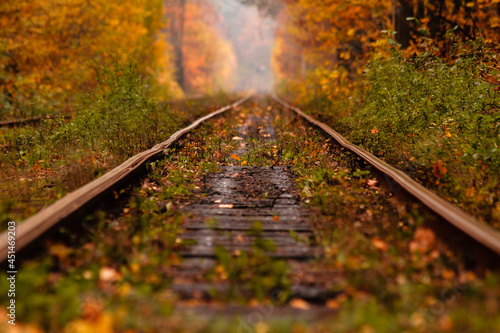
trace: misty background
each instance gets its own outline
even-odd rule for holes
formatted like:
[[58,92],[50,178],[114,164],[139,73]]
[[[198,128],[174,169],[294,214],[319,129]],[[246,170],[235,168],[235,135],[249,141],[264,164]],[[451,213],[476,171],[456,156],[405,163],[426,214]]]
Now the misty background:
[[274,42],[276,23],[272,17],[263,13],[253,4],[245,5],[236,0],[213,0],[213,5],[217,13],[218,18],[216,22],[217,29],[221,37],[227,40],[232,44],[236,58],[236,71],[237,79],[233,89],[235,91],[246,91],[251,90],[259,92],[269,92],[274,87],[274,76],[272,72],[271,65],[272,51]]

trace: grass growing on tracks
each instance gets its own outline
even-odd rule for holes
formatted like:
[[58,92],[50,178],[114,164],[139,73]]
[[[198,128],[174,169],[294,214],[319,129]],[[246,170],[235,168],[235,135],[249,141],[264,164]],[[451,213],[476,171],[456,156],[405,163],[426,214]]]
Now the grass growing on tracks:
[[[464,266],[460,253],[452,253],[443,249],[430,230],[422,226],[424,218],[413,205],[394,202],[357,159],[336,147],[289,113],[279,112],[270,105],[247,107],[245,113],[212,121],[187,138],[163,161],[151,165],[151,172],[124,207],[114,211],[100,214],[85,224],[89,230],[79,242],[70,244],[79,237],[70,230],[66,233],[67,242],[53,240],[39,262],[26,263],[19,275],[18,298],[24,305],[17,310],[22,322],[42,323],[45,331],[61,331],[75,328],[106,332],[113,329],[147,332],[165,331],[244,332],[287,332],[295,330],[305,332],[385,332],[494,331],[500,320],[498,313],[500,292],[498,276],[490,274],[485,278],[478,277]],[[338,297],[328,300],[325,305],[339,312],[330,318],[315,322],[278,315],[278,305],[265,297],[263,301],[249,300],[256,310],[250,315],[232,319],[174,313],[173,309],[178,301],[168,288],[175,276],[173,267],[181,260],[176,253],[182,243],[177,235],[182,227],[182,216],[178,209],[199,194],[205,174],[216,171],[216,165],[283,166],[292,166],[303,201],[317,211],[315,222],[315,244],[323,249],[323,254],[286,276],[286,283],[310,279],[314,272],[325,286],[339,293]],[[228,281],[234,285],[258,282],[270,272],[272,277],[284,270],[268,268],[273,261],[259,257],[233,263],[222,253],[221,261],[206,279]],[[278,130],[276,138],[269,140],[260,131],[258,123],[253,125],[246,148],[240,156],[229,155],[241,146],[233,126],[245,123],[251,113],[259,118],[271,112],[271,121]],[[311,304],[297,300],[289,303],[297,308],[315,311]],[[264,267],[244,267],[257,264]]]
[[80,104],[78,113],[72,121],[67,121],[62,118],[47,120],[37,127],[28,127],[3,130],[0,142],[11,145],[6,153],[0,155],[0,226],[5,229],[7,221],[24,219],[71,191],[96,178],[123,162],[128,158],[165,140],[178,129],[188,124],[202,114],[207,113],[227,104],[232,97],[204,98],[193,101],[160,104],[153,99],[143,78],[137,74],[136,66],[132,62],[125,65],[115,64],[111,69],[101,69],[99,73],[100,83],[96,90]]
[[[229,154],[234,148],[231,144],[231,138],[235,135],[229,121],[217,120],[203,126],[198,133],[190,134],[163,160],[151,164],[149,177],[143,180],[140,187],[135,189],[126,206],[106,212],[97,212],[83,223],[83,231],[61,229],[61,236],[48,241],[45,252],[41,253],[38,259],[24,263],[17,280],[18,297],[20,305],[17,309],[18,325],[24,328],[30,327],[36,331],[76,331],[92,329],[101,332],[112,332],[112,327],[137,331],[157,331],[171,326],[163,319],[171,313],[177,299],[167,288],[175,278],[173,267],[182,260],[176,253],[183,242],[177,237],[183,218],[178,208],[193,198],[203,184],[203,175],[209,172],[215,172],[217,164],[233,164]],[[233,274],[238,270],[232,265],[225,265],[233,285],[244,283],[249,285],[263,297],[276,283],[263,283],[262,274],[279,272],[268,257],[261,253],[257,255],[243,255],[239,270],[250,263],[256,269],[250,276],[247,270],[244,278]],[[214,279],[219,279],[221,271],[216,269]],[[4,276],[2,272],[0,286],[4,288]],[[4,303],[5,294],[0,299]]]
[[325,284],[341,295],[326,304],[339,310],[338,316],[326,324],[315,327],[304,325],[312,331],[320,328],[337,332],[367,331],[380,332],[436,332],[450,330],[473,332],[494,330],[500,322],[498,312],[500,289],[500,281],[495,273],[489,272],[482,278],[466,267],[462,253],[455,253],[443,247],[433,232],[425,226],[424,222],[433,218],[422,212],[417,204],[403,204],[388,196],[388,191],[382,187],[363,163],[351,154],[326,141],[324,136],[301,122],[277,112],[274,119],[278,131],[276,141],[257,140],[256,148],[240,158],[240,164],[277,165],[292,165],[304,201],[317,209],[316,232],[316,242],[324,251],[324,256],[310,262],[307,272],[326,272]]
[[392,50],[390,57],[373,60],[366,71],[366,75],[346,91],[340,89],[341,93],[331,94],[320,89],[309,89],[317,94],[311,94],[308,101],[300,101],[305,110],[315,114],[354,143],[359,145],[407,173],[415,179],[488,224],[500,230],[500,111],[500,94],[495,83],[499,74],[497,63],[498,49],[490,49],[480,40],[457,46],[452,57],[453,61],[449,63],[430,55],[424,56],[404,57],[398,50]]
[[228,284],[229,290],[215,297],[229,301],[237,300],[245,303],[248,294],[248,290],[258,302],[270,301],[280,304],[284,303],[290,296],[290,269],[285,260],[278,260],[270,258],[268,253],[276,251],[276,246],[272,240],[266,239],[262,236],[262,224],[257,221],[247,233],[255,238],[251,251],[240,251],[236,257],[230,252],[223,247],[217,246],[215,252],[217,258],[218,264],[209,274],[209,278],[215,282],[224,282]]

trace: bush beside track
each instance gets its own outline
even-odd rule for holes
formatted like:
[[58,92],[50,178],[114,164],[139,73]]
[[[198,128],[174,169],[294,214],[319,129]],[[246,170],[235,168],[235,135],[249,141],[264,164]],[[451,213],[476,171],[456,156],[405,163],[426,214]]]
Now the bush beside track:
[[353,143],[359,145],[405,172],[418,181],[468,212],[498,229],[500,225],[500,184],[498,175],[500,171],[500,96],[495,79],[499,74],[496,49],[487,48],[481,40],[456,45],[451,61],[447,62],[430,54],[406,56],[398,48],[392,48],[388,57],[379,55],[370,63],[362,77],[349,85],[349,89],[338,89],[336,93],[314,89],[308,100],[297,101],[307,111],[313,114],[337,130]]

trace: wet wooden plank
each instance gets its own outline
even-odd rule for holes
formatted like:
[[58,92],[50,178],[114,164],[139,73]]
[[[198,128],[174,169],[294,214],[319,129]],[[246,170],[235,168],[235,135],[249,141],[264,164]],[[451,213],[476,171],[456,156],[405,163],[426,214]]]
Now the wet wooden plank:
[[[272,251],[266,252],[268,256],[275,258],[301,259],[312,258],[317,254],[316,250],[310,247],[306,246],[279,246],[276,251]],[[215,252],[215,246],[199,245],[195,245],[183,250],[178,253],[183,257],[204,257],[209,258],[216,257]],[[227,244],[229,245],[224,246],[227,251],[231,253],[237,254],[236,251],[241,251],[252,252],[252,246],[245,246],[231,245]]]
[[[53,204],[43,209],[39,212],[18,225],[16,232],[16,251],[20,251],[25,246],[48,230],[49,229],[63,220],[69,219],[76,214],[88,209],[94,203],[101,199],[104,195],[109,193],[114,189],[123,185],[130,181],[130,179],[145,170],[145,166],[147,162],[154,160],[164,155],[164,151],[184,135],[197,127],[205,121],[217,115],[234,108],[247,101],[252,96],[248,96],[232,104],[211,113],[195,121],[191,125],[176,132],[167,140],[157,145],[150,149],[132,157],[117,167],[98,178],[67,195]],[[7,231],[0,234],[0,261],[7,260],[8,244]]]
[[[209,229],[212,230],[241,231],[253,229],[253,225],[245,222],[227,222],[225,223],[219,223],[215,225],[209,225],[202,223],[190,224],[183,226],[186,230],[205,230]],[[290,231],[311,231],[311,226],[303,223],[277,224],[275,223],[262,223],[262,231],[277,231],[281,230]]]
[[[216,285],[208,283],[193,283],[189,284],[174,284],[169,288],[184,299],[200,298],[207,299],[211,299],[214,293],[218,293],[223,294],[228,292],[230,287],[226,285]],[[320,303],[326,302],[329,299],[337,297],[343,291],[333,291],[326,288],[297,284],[293,284],[290,289],[292,298],[300,298],[311,302]],[[241,285],[242,292],[245,293],[245,289],[249,288]]]

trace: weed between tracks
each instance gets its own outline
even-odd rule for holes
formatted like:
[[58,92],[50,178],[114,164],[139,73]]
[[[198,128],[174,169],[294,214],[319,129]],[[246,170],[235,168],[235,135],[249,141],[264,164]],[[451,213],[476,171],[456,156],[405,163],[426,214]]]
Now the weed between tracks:
[[230,97],[204,98],[192,101],[158,104],[153,98],[142,77],[138,75],[136,67],[133,62],[122,66],[117,64],[111,69],[103,69],[100,73],[100,86],[77,106],[78,112],[72,121],[61,118],[46,120],[40,126],[9,129],[0,129],[0,145],[8,144],[9,148],[0,155],[0,230],[5,229],[8,221],[20,221],[35,213],[71,191],[98,177],[123,162],[128,158],[165,140],[178,129],[185,126],[201,115],[229,103]]
[[271,301],[277,304],[283,304],[288,298],[290,294],[290,269],[284,260],[272,260],[267,253],[276,251],[276,245],[269,239],[265,239],[262,235],[262,227],[261,223],[256,223],[248,233],[256,238],[250,251],[241,251],[235,256],[231,253],[221,246],[216,246],[215,253],[217,257],[218,265],[208,274],[208,279],[217,282],[227,282],[229,287],[227,291],[221,294],[215,292],[214,297],[229,301],[239,300],[241,302],[247,299],[249,291],[257,301]]
[[[497,276],[490,273],[480,278],[466,268],[461,255],[443,248],[431,231],[423,226],[424,220],[431,218],[420,213],[417,205],[397,203],[360,161],[337,147],[294,117],[273,105],[242,107],[242,113],[232,113],[226,118],[214,120],[183,140],[164,160],[151,165],[151,173],[134,192],[126,207],[114,212],[100,213],[86,223],[88,231],[82,240],[68,231],[67,236],[79,241],[75,244],[52,240],[42,260],[25,263],[18,280],[19,299],[24,300],[17,313],[23,322],[40,323],[46,331],[97,329],[102,332],[114,330],[147,332],[184,330],[213,332],[246,330],[250,331],[287,332],[294,330],[306,332],[371,332],[494,331],[499,325],[500,290]],[[175,278],[175,267],[183,261],[176,253],[183,245],[179,237],[184,217],[181,208],[201,195],[206,173],[216,172],[217,165],[273,166],[292,166],[303,202],[315,210],[315,238],[313,243],[322,249],[322,255],[299,265],[270,259],[261,252],[240,254],[236,259],[224,250],[218,250],[218,263],[207,273],[196,277],[201,281],[230,284],[230,293],[216,295],[210,305],[224,308],[222,301],[237,301],[253,305],[258,317],[215,318],[209,314],[180,314],[174,310],[180,301],[168,288]],[[277,286],[284,290],[295,281],[309,281],[324,286],[340,295],[325,301],[324,306],[339,312],[327,319],[311,322],[301,318],[279,317],[276,310],[281,303],[272,298],[272,290]],[[266,137],[258,124],[250,124],[250,114],[258,119],[269,114],[278,131],[273,138]],[[301,299],[289,300],[289,305],[305,314],[314,312],[314,306]],[[234,127],[248,125],[248,139],[242,144]],[[204,300],[181,302],[185,306],[206,305]],[[250,287],[254,296],[249,298],[240,292],[243,286]],[[261,251],[270,245],[258,242],[254,245]],[[262,308],[273,309],[262,314]]]
[[[337,88],[338,93],[308,88],[307,102],[302,101],[305,110],[312,113],[338,131],[353,143],[361,146],[396,167],[402,170],[421,183],[491,226],[500,229],[500,181],[498,176],[500,169],[500,95],[498,89],[487,78],[498,76],[497,51],[488,48],[481,39],[465,43],[458,43],[451,54],[449,63],[434,56],[405,57],[402,50],[392,49],[389,57],[375,58],[367,68],[366,75],[353,86]],[[332,82],[331,86],[336,87],[337,83]]]

